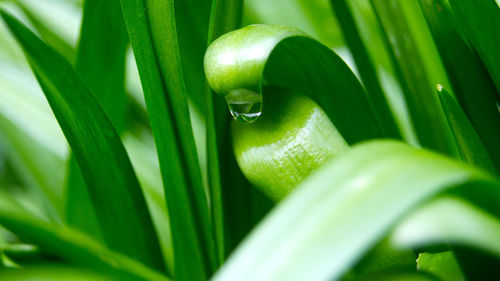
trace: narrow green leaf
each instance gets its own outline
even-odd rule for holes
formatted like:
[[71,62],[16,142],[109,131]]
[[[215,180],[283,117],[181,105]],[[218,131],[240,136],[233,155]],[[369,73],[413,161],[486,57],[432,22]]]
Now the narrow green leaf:
[[42,252],[60,257],[71,263],[86,266],[90,266],[95,269],[116,274],[116,277],[134,280],[161,280],[168,281],[169,279],[157,272],[138,262],[123,255],[109,250],[94,240],[84,234],[69,228],[44,221],[44,220],[26,211],[13,202],[7,195],[3,194],[0,198],[0,223],[21,238],[32,242],[39,246]]
[[16,1],[16,5],[18,5],[34,27],[41,37],[48,45],[52,47],[65,57],[67,61],[73,62],[75,55],[75,51],[73,47],[67,42],[55,33],[48,27],[46,26],[44,22],[35,15],[24,3],[20,1]]
[[5,256],[15,262],[24,266],[30,263],[38,263],[43,262],[43,257],[39,248],[33,245],[27,244],[11,243],[13,244],[0,245],[1,250]]
[[207,35],[209,23],[210,9],[210,0],[184,0],[182,1],[174,1],[175,9],[175,16],[180,55],[186,88],[186,92],[195,108],[200,112],[205,112],[205,96],[207,89],[203,68],[203,57],[206,49]]
[[494,84],[482,63],[459,34],[457,20],[447,2],[443,0],[420,0],[425,15],[441,58],[446,67],[446,71],[450,79],[452,87],[457,99],[491,157],[496,164],[497,170],[500,170],[500,147],[498,143],[500,140],[500,115],[496,104],[495,97],[497,91]]
[[163,268],[162,256],[159,250],[158,241],[139,185],[129,159],[115,129],[95,98],[71,66],[64,58],[49,47],[13,17],[2,11],[1,15],[24,50],[48,101],[74,153],[88,187],[93,206],[98,216],[100,227],[107,245],[112,249],[126,254],[156,268]]
[[450,4],[458,19],[460,25],[466,36],[483,61],[491,75],[498,91],[500,95],[500,67],[499,63],[500,59],[500,32],[499,28],[500,24],[500,8],[495,0],[477,0],[473,1],[463,0],[449,0]]
[[175,275],[177,280],[206,280],[214,268],[215,262],[214,240],[212,237],[211,222],[197,158],[186,98],[187,100],[180,60],[172,1],[163,1],[122,0],[121,2],[127,28],[137,62],[154,137],[156,142],[170,220],[175,261]]
[[465,195],[468,200],[495,214],[500,216],[500,196],[498,192],[500,181],[478,170],[436,154],[392,141],[372,141],[355,147],[334,159],[309,178],[279,205],[271,213],[236,251],[213,280],[337,280],[359,259],[397,223],[407,213],[438,194],[448,191],[452,191],[459,195]]
[[56,221],[62,221],[64,205],[63,187],[65,170],[65,158],[67,154],[66,143],[54,117],[51,113],[49,107],[43,99],[43,95],[30,71],[2,60],[0,68],[0,90],[1,94],[0,113],[0,129],[2,136],[5,140],[5,155],[11,162],[13,169],[12,173],[17,173],[22,183],[32,195],[31,202],[40,207],[41,211]]
[[59,222],[63,222],[63,194],[62,190],[64,179],[65,163],[63,159],[49,151],[36,139],[22,131],[18,128],[16,123],[11,123],[9,119],[4,119],[4,116],[0,116],[0,129],[5,140],[4,146],[8,151],[7,159],[11,162],[13,168],[12,172],[18,175],[22,184],[26,188],[26,192],[20,192],[21,195],[38,209],[41,213],[55,221]]
[[263,94],[263,110],[262,114],[266,114],[265,93],[261,93],[265,84],[293,89],[306,95],[319,104],[349,144],[363,140],[381,137],[382,134],[362,86],[346,64],[330,49],[309,37],[297,29],[282,26],[266,25],[252,25],[226,34],[213,42],[207,51],[205,58],[205,70],[209,84],[216,92],[224,96],[233,91],[243,89]]
[[131,134],[124,134],[123,141],[125,146],[130,156],[132,163],[144,192],[146,201],[148,205],[164,256],[165,262],[169,276],[173,276],[174,268],[174,255],[167,209],[161,179],[161,175],[158,163],[158,157],[154,145],[153,137],[149,133],[143,135],[139,138]]
[[22,270],[17,269],[11,270],[4,270],[0,271],[0,279],[6,281],[24,281],[28,280],[47,281],[110,281],[114,280],[111,276],[81,269],[59,266],[33,266],[31,267],[23,267]]
[[[217,243],[219,267],[224,260],[227,254],[235,246],[251,227],[249,210],[251,209],[249,192],[250,186],[237,167],[232,150],[229,129],[230,116],[227,111],[224,99],[216,94],[211,90],[207,89],[205,100],[206,106],[205,113],[207,148],[207,167],[212,214],[214,225],[215,236]],[[207,44],[212,43],[215,39],[228,32],[241,27],[243,4],[243,0],[213,0],[211,4],[211,10]],[[221,167],[226,167],[227,171],[221,171]],[[225,217],[224,213],[233,215]]]
[[[411,23],[405,13],[404,6],[413,1],[397,1],[371,0],[372,5],[376,13],[378,20],[384,31],[384,37],[389,53],[394,65],[396,77],[401,85],[410,114],[411,120],[416,132],[421,145],[444,153],[453,154],[453,152],[450,148],[451,137],[446,129],[444,116],[438,102],[432,83],[433,78],[428,76],[429,73],[425,63],[424,57],[418,48],[417,34],[413,33],[410,27]],[[444,84],[444,80],[438,83]]]
[[345,0],[331,0],[330,2],[339,23],[342,29],[343,36],[352,54],[363,83],[367,90],[369,99],[374,109],[377,118],[385,137],[401,139],[402,137],[389,106],[387,99],[379,82],[376,70],[365,46],[361,38],[358,27],[357,27],[352,14]]
[[125,60],[126,51],[128,43],[128,37],[124,22],[119,0],[100,1],[96,0],[85,0],[82,23],[76,58],[75,68],[92,90],[115,127],[120,133],[124,128],[124,119],[126,103],[124,84]]
[[257,24],[283,25],[297,28],[302,30],[330,48],[340,47],[344,45],[342,38],[340,29],[332,16],[328,1],[306,0],[275,0],[271,1],[263,0],[249,0],[244,2],[245,9],[244,14],[244,25]]
[[448,122],[448,124],[452,132],[462,159],[467,162],[494,173],[496,171],[494,166],[491,161],[491,159],[478,136],[477,136],[476,132],[465,115],[460,106],[453,96],[449,93],[439,84],[437,91]]
[[[124,122],[126,102],[124,82],[125,57],[128,40],[119,0],[102,1],[86,0],[83,9],[83,16],[79,42],[76,57],[75,68],[95,95],[100,104],[118,132],[122,131],[124,127]],[[66,220],[69,225],[98,237],[102,236],[97,221],[86,186],[75,158],[71,154],[68,167],[67,188]]]

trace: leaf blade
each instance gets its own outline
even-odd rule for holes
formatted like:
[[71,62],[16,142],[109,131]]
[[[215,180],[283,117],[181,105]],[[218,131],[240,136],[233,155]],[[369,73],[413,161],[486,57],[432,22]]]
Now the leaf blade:
[[358,70],[362,80],[368,93],[368,97],[370,100],[385,136],[390,138],[401,139],[402,137],[389,106],[387,99],[379,82],[376,70],[365,46],[362,40],[352,14],[345,0],[331,0],[330,2],[336,17],[339,22],[343,35],[348,46],[352,53]]
[[500,24],[500,9],[498,5],[495,1],[491,0],[463,1],[465,0],[451,0],[449,1],[460,22],[461,26],[467,37],[478,53],[492,76],[498,92],[500,95],[500,67],[498,63],[500,60],[500,55],[498,51],[500,48],[500,33],[498,27]]
[[[98,219],[105,240],[109,247],[139,259],[157,268],[163,267],[161,254],[158,250],[158,241],[151,222],[141,190],[127,154],[113,126],[93,95],[81,80],[69,63],[60,55],[47,46],[37,37],[14,18],[2,10],[1,15],[24,50],[30,62],[35,74],[68,141],[83,172],[95,210],[99,214]],[[133,211],[126,213],[121,212],[124,206]],[[128,242],[136,240],[140,238],[137,244],[132,245]]]
[[[125,56],[128,39],[123,20],[119,0],[101,1],[88,0],[84,2],[82,25],[76,55],[75,68],[85,81],[100,103],[116,129],[120,132],[124,129],[124,122],[126,102],[124,83]],[[66,220],[69,225],[98,237],[102,236],[89,196],[86,185],[74,156],[72,154],[68,163]],[[102,42],[110,42],[105,44]]]
[[[317,280],[338,280],[349,266],[373,245],[378,240],[405,214],[430,198],[457,185],[473,182],[481,182],[482,191],[472,194],[466,187],[453,189],[467,194],[468,200],[481,202],[482,208],[488,208],[486,202],[500,202],[500,196],[496,191],[500,186],[500,181],[472,168],[435,154],[390,141],[375,141],[361,144],[335,159],[307,180],[279,205],[251,235],[216,276],[214,280],[302,280],[306,278]],[[500,214],[498,206],[491,206],[496,214]],[[411,183],[407,180],[410,175],[414,179]],[[326,262],[317,263],[318,259]]]
[[157,148],[171,226],[175,263],[175,277],[180,280],[205,280],[213,269],[215,259],[211,234],[207,203],[201,182],[201,176],[195,151],[190,120],[187,109],[186,96],[179,55],[172,1],[167,1],[163,3],[138,0],[122,0],[121,3],[128,32],[138,67],[152,129]]
[[[321,106],[335,126],[349,144],[364,140],[383,136],[362,86],[346,64],[334,52],[297,29],[283,26],[271,25],[251,25],[224,35],[214,42],[207,50],[205,58],[205,70],[209,84],[215,91],[222,95],[241,88],[261,93],[264,82],[269,85],[295,89],[311,98]],[[304,52],[308,52],[308,56],[302,56]]]
[[161,274],[136,261],[118,253],[109,250],[99,243],[82,233],[67,227],[47,222],[32,214],[15,204],[6,194],[2,194],[0,201],[0,223],[5,227],[23,239],[26,239],[35,243],[45,252],[61,257],[67,261],[86,266],[90,266],[99,269],[126,277],[135,279],[170,280]]

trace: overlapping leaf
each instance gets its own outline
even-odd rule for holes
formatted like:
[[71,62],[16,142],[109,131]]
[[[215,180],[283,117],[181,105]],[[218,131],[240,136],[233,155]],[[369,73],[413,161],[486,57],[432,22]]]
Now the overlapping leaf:
[[333,160],[308,179],[277,207],[240,247],[213,280],[336,280],[379,240],[408,212],[438,194],[451,191],[494,215],[500,215],[498,187],[500,189],[500,181],[478,170],[429,152],[391,141],[375,141],[356,146],[350,151]]
[[[233,90],[246,89],[261,93],[263,85],[280,86],[293,89],[308,96],[320,105],[348,143],[352,143],[383,136],[362,86],[346,64],[332,51],[325,46],[312,39],[297,29],[282,26],[266,25],[252,25],[229,33],[218,39],[208,48],[205,58],[205,70],[209,84],[218,94],[225,95]],[[263,115],[265,113],[266,93],[263,93]],[[307,52],[308,56],[302,54]]]
[[106,244],[112,249],[126,254],[158,269],[163,269],[162,257],[159,250],[158,243],[144,199],[136,177],[124,148],[114,128],[92,93],[67,61],[44,43],[14,18],[3,11],[1,15],[23,48],[28,59],[50,105],[74,153],[88,187],[94,210],[98,213],[99,224]]

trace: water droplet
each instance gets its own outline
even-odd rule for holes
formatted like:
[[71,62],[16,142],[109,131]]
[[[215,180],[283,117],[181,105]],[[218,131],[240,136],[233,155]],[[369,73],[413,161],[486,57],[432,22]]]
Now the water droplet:
[[225,97],[227,103],[230,111],[234,119],[243,123],[251,123],[257,120],[261,114],[262,106],[262,96],[260,93],[247,89],[238,89],[229,92]]

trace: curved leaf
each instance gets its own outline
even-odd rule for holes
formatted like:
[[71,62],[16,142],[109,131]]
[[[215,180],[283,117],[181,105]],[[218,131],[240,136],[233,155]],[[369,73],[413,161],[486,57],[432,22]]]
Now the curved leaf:
[[[232,91],[248,90],[262,94],[263,86],[270,85],[291,88],[308,96],[320,105],[348,143],[352,143],[383,136],[362,86],[346,64],[332,51],[323,45],[312,39],[298,29],[283,26],[269,25],[251,25],[223,35],[210,45],[205,56],[205,71],[209,85],[218,93],[225,96]],[[266,111],[265,93],[263,93],[263,115]]]
[[278,202],[286,196],[309,175],[331,159],[349,149],[347,143],[320,107],[312,100],[300,94],[296,94],[289,90],[275,89],[267,92],[269,96],[266,100],[266,108],[273,108],[256,121],[250,124],[244,124],[240,122],[233,122],[231,127],[232,145],[238,165],[245,176],[252,184],[274,201]]
[[409,212],[436,195],[449,190],[458,194],[466,195],[468,200],[500,216],[500,181],[478,170],[436,154],[392,141],[374,141],[355,146],[349,151],[334,159],[306,180],[279,205],[271,213],[247,239],[215,277],[214,280],[336,280],[395,225],[400,220]]
[[24,50],[48,101],[75,155],[87,185],[94,209],[98,215],[99,224],[106,244],[112,249],[127,254],[159,269],[164,268],[156,234],[153,227],[142,192],[129,159],[116,131],[96,99],[69,63],[60,55],[46,45],[35,35],[14,18],[1,10],[1,15]]
[[394,244],[416,247],[422,247],[437,244],[450,244],[470,246],[500,257],[500,242],[498,238],[500,235],[500,220],[482,209],[478,206],[474,206],[462,199],[451,196],[444,196],[430,202],[411,215],[400,225],[396,229],[392,235],[392,240]]

